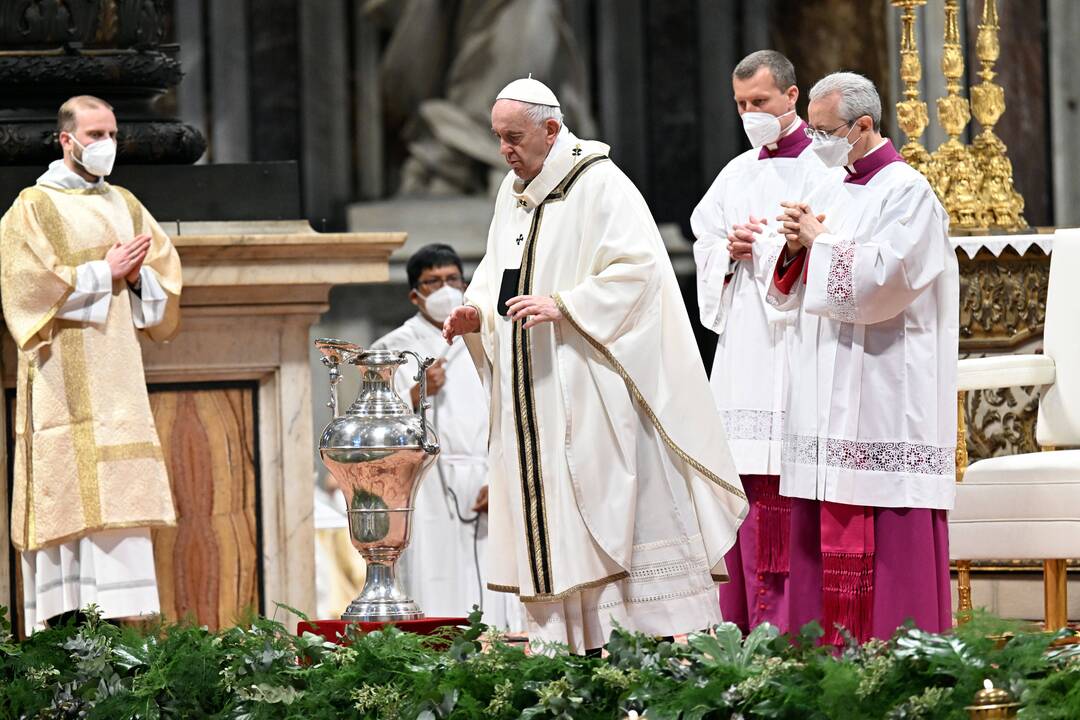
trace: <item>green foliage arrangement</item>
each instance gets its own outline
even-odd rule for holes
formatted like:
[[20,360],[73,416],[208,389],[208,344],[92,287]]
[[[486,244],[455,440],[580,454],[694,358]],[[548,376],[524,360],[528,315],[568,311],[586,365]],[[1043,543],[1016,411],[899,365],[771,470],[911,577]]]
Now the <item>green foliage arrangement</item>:
[[241,626],[215,633],[186,623],[141,630],[115,627],[90,612],[88,622],[45,630],[20,643],[14,643],[4,607],[0,609],[0,718],[103,719],[227,718],[236,720],[369,718],[375,720],[508,720],[642,718],[669,720],[788,718],[806,720],[967,718],[964,710],[986,678],[1009,690],[1023,702],[1021,718],[1080,719],[1080,645],[1054,645],[1069,635],[1024,632],[1018,625],[980,615],[951,634],[936,635],[905,627],[887,642],[875,641],[834,652],[817,646],[821,628],[809,625],[796,637],[781,636],[774,627],[760,626],[744,639],[733,624],[719,625],[713,634],[692,636],[687,644],[675,644],[621,631],[612,634],[607,658],[574,657],[555,647],[528,654],[488,630],[475,612],[469,627],[441,638],[420,637],[392,629],[350,637],[350,645],[338,646],[311,635],[297,637],[273,620],[252,616]]

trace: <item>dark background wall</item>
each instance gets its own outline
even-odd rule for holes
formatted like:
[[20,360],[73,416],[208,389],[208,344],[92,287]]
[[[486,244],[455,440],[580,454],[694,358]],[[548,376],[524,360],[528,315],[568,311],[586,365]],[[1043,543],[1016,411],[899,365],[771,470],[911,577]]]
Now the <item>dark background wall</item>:
[[[718,169],[746,145],[730,95],[730,70],[741,57],[754,49],[773,47],[792,57],[804,95],[814,81],[834,69],[859,70],[879,84],[886,109],[894,106],[891,19],[899,12],[884,0],[563,0],[562,8],[585,58],[592,105],[601,138],[613,145],[613,155],[643,191],[659,221],[679,223],[687,233],[690,210]],[[186,121],[204,129],[209,140],[208,161],[297,160],[300,166],[305,212],[317,228],[344,228],[346,204],[359,199],[379,199],[395,192],[394,164],[402,157],[400,138],[373,135],[372,63],[386,44],[388,34],[365,19],[360,0],[168,0],[171,33],[182,45],[186,74],[176,105]],[[1000,0],[1002,57],[997,66],[1010,103],[998,133],[1014,149],[1049,136],[1047,0]],[[1036,152],[1012,152],[1018,186],[1028,200],[1028,219],[1035,225],[1053,225],[1050,143],[1040,140]],[[968,76],[977,82],[973,42],[983,0],[964,0],[964,19],[969,49]],[[933,1],[919,12],[941,12]],[[920,38],[925,45],[941,44],[940,38]],[[925,76],[941,72],[927,63]],[[885,131],[896,134],[888,116]],[[443,0],[451,12],[457,1]],[[928,98],[934,123],[934,98]]]

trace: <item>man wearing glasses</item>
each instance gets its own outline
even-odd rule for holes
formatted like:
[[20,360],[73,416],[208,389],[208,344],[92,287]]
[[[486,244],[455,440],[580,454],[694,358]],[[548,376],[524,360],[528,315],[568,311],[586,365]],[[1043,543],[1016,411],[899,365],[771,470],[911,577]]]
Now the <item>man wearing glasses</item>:
[[817,618],[826,630],[826,642],[843,642],[835,626],[845,626],[857,640],[888,637],[907,619],[926,631],[941,632],[951,627],[947,518],[955,494],[956,376],[958,341],[958,264],[948,236],[948,216],[925,177],[905,163],[890,141],[880,134],[881,102],[872,82],[858,74],[843,72],[824,77],[810,91],[809,118],[812,149],[828,167],[846,168],[841,182],[829,182],[804,201],[785,202],[778,220],[787,248],[777,264],[768,299],[780,308],[799,308],[788,351],[790,372],[780,491],[792,499],[790,580],[791,628]]
[[[442,448],[437,465],[421,485],[416,498],[414,516],[416,532],[401,561],[408,592],[430,616],[454,617],[468,614],[474,604],[482,606],[486,624],[514,631],[523,629],[516,598],[487,590],[482,571],[487,537],[487,466],[488,406],[477,399],[485,392],[462,340],[448,346],[442,336],[442,324],[451,311],[463,303],[465,284],[460,257],[449,244],[430,244],[413,253],[407,264],[409,299],[418,312],[397,329],[375,342],[372,349],[409,350],[438,360],[427,372],[427,392],[433,407],[433,416]],[[404,365],[395,375],[395,389],[416,408],[420,400],[412,369]]]

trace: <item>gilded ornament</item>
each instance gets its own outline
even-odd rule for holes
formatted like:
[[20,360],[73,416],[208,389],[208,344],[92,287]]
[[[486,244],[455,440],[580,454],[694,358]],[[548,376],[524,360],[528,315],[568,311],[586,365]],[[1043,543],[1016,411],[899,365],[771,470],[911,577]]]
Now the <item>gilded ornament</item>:
[[1005,110],[1004,88],[992,81],[996,74],[993,68],[1000,54],[998,35],[999,28],[996,0],[984,0],[983,12],[976,43],[976,53],[981,65],[979,75],[982,81],[971,89],[971,103],[976,119],[984,128],[973,142],[973,152],[980,167],[982,178],[979,197],[980,206],[979,221],[980,226],[1014,230],[1028,227],[1023,217],[1024,199],[1014,187],[1012,165],[1007,156],[1007,147],[994,132],[994,127]]
[[937,100],[939,122],[949,137],[932,155],[927,174],[949,215],[953,228],[980,228],[980,190],[982,186],[983,172],[970,148],[962,143],[959,138],[970,120],[970,109],[967,101],[961,94],[961,82],[964,72],[964,58],[959,36],[958,17],[958,0],[945,0],[946,24],[941,68],[946,80],[947,96]]
[[901,57],[900,76],[904,83],[904,100],[897,102],[898,122],[908,139],[900,151],[907,162],[916,169],[925,174],[930,163],[930,154],[919,140],[929,122],[927,105],[919,96],[919,83],[923,74],[917,48],[917,38],[915,30],[916,8],[925,4],[927,0],[891,0],[894,6],[903,10],[901,18]]

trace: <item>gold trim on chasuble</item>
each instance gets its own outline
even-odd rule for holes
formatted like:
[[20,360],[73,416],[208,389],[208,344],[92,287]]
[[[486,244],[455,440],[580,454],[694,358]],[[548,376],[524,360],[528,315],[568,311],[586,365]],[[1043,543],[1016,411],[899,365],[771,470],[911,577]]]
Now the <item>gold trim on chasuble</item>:
[[[552,600],[553,580],[539,443],[539,429],[535,405],[530,332],[522,327],[524,322],[513,322],[512,347],[515,422],[519,468],[530,570],[535,595],[521,600]],[[532,294],[537,240],[545,206],[548,202],[562,200],[582,173],[593,165],[608,158],[599,154],[589,156],[578,163],[563,180],[535,209],[521,261],[517,295]],[[613,579],[604,579],[597,584],[606,584]],[[515,588],[509,592],[520,592]]]
[[[164,461],[163,452],[160,446],[148,441],[105,446],[98,446],[94,433],[92,399],[81,324],[59,320],[55,341],[61,349],[61,365],[75,457],[75,468],[83,511],[83,522],[87,529],[95,529],[145,526],[145,522],[103,524],[101,514],[98,466],[101,462],[147,458]],[[71,250],[58,209],[47,193],[32,187],[33,201],[42,229],[64,264],[71,265],[102,258],[108,246],[87,249],[75,252]],[[32,387],[36,366],[31,356],[27,372],[25,453],[28,486],[26,496],[26,540],[27,550],[39,547],[33,510],[33,446]],[[141,208],[128,191],[116,187],[124,199],[137,234],[136,216],[142,221]],[[70,294],[70,289],[50,312],[42,327],[52,318]],[[108,188],[69,192],[72,194],[105,194]]]

